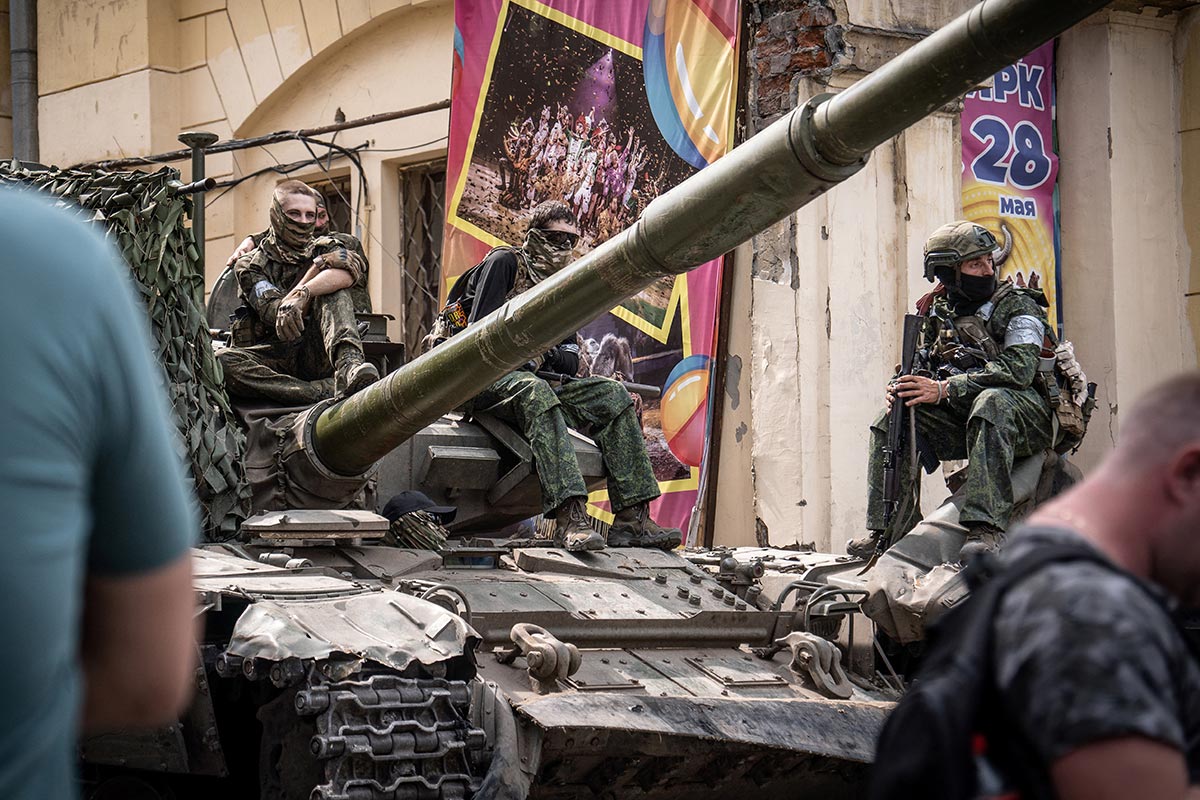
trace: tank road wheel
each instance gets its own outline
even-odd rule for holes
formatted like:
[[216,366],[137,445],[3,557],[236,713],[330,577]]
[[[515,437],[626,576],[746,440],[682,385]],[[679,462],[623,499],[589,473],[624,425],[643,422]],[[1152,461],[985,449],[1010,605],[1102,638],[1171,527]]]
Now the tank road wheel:
[[392,674],[381,674],[337,682],[315,682],[295,694],[295,711],[304,719],[315,718],[316,732],[310,743],[311,752],[324,766],[325,782],[313,789],[312,800],[387,800],[400,797],[451,799],[471,798],[481,783],[473,768],[486,744],[486,734],[469,723],[471,692],[467,682],[438,679],[411,679]]

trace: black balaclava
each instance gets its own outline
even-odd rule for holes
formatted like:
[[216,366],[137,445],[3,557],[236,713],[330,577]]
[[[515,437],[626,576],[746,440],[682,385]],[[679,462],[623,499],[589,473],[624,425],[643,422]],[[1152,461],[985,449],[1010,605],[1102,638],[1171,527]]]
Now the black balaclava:
[[270,225],[268,233],[261,246],[272,259],[286,263],[294,264],[311,258],[315,222],[303,223],[287,217],[278,198],[273,198],[269,215]]
[[996,275],[984,276],[975,276],[962,273],[960,267],[940,267],[934,272],[939,281],[946,286],[949,301],[957,315],[972,315],[995,294],[998,285]]
[[538,228],[532,228],[527,231],[524,247],[531,263],[530,268],[531,275],[535,283],[539,282],[560,270],[567,265],[573,252],[573,248],[565,249],[553,246],[547,239],[543,230]]

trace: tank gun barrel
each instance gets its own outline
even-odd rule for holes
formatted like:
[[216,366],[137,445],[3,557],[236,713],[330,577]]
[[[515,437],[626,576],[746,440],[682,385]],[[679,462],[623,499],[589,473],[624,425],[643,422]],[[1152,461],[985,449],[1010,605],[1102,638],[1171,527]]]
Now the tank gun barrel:
[[636,224],[432,351],[412,361],[377,384],[322,412],[315,424],[314,445],[318,459],[334,473],[358,475],[426,425],[659,278],[681,274],[727,252],[858,172],[873,149],[1107,4],[1107,0],[986,0],[837,96],[819,96],[781,118],[718,161],[652,201]]

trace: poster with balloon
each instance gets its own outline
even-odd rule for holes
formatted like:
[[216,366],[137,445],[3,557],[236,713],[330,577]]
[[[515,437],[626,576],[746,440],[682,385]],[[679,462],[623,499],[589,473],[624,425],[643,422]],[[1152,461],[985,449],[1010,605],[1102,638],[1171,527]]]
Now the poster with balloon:
[[[528,216],[536,205],[550,199],[565,201],[578,217],[581,233],[579,257],[632,224],[650,201],[724,155],[732,145],[737,68],[739,0],[456,0],[451,122],[447,174],[447,217],[443,258],[443,291],[496,245],[521,245]],[[720,293],[720,261],[714,261],[682,276],[663,279],[579,330],[593,373],[661,387],[661,397],[642,401],[640,414],[648,452],[663,495],[650,508],[657,521],[686,529],[696,502],[707,449],[710,377]],[[589,495],[589,513],[608,523],[612,512],[605,490]]]
[[965,217],[991,230],[1001,247],[995,258],[999,277],[1012,279],[1019,285],[1042,289],[1049,303],[1050,324],[1058,326],[1060,302],[1058,293],[1059,237],[1057,194],[1058,157],[1055,151],[1055,91],[1054,42],[1050,42],[995,74],[990,86],[966,94],[962,115],[962,201]]

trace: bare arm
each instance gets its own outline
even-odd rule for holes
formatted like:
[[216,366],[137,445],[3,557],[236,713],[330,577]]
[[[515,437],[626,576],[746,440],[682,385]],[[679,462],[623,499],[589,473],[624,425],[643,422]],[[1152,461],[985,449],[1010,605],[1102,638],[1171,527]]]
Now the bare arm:
[[1052,764],[1050,773],[1058,795],[1063,800],[1115,800],[1135,797],[1142,800],[1195,800],[1200,797],[1200,790],[1188,786],[1188,773],[1183,755],[1172,746],[1144,737],[1124,737],[1100,741],[1075,750]]
[[354,280],[350,273],[340,269],[325,269],[319,271],[313,277],[309,278],[303,283],[309,290],[313,297],[329,294],[342,289],[347,288],[353,284]]
[[191,581],[191,557],[189,553],[153,571],[122,577],[89,577],[85,592],[81,655],[85,681],[83,723],[85,730],[132,726],[153,726],[173,723],[189,701],[193,685],[196,624],[194,613],[194,597]]

